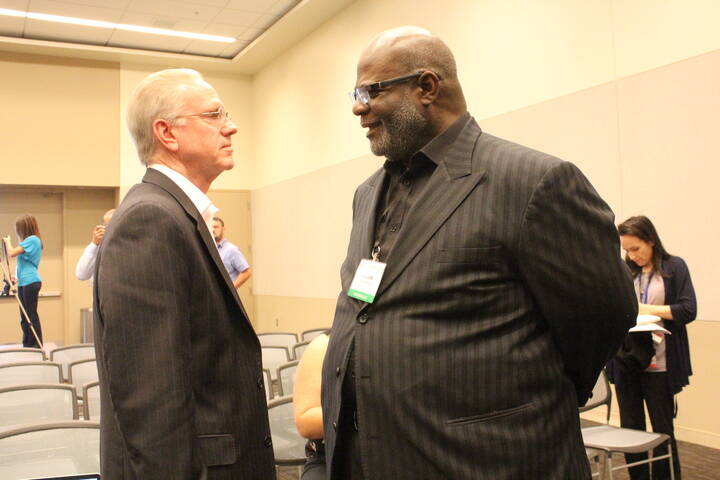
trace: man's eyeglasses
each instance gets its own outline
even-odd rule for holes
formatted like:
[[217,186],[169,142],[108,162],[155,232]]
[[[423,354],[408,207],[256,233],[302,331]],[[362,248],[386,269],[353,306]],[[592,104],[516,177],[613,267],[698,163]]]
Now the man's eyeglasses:
[[221,105],[216,111],[193,114],[178,115],[173,117],[175,119],[179,118],[192,117],[196,116],[201,117],[207,118],[211,120],[219,120],[223,123],[227,122],[232,120],[231,114],[227,111]]
[[404,83],[419,77],[426,72],[422,72],[416,73],[390,79],[370,84],[357,87],[350,92],[348,94],[353,104],[359,100],[362,104],[367,104],[374,95],[386,87],[397,84]]

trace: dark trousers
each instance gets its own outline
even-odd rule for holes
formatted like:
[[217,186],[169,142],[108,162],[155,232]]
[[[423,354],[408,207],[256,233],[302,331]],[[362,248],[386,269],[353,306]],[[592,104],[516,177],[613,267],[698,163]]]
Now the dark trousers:
[[[621,383],[616,383],[616,390],[621,418],[621,427],[642,430],[646,430],[645,414],[643,402],[647,403],[647,408],[651,422],[653,432],[668,434],[671,438],[675,480],[681,480],[680,462],[674,434],[673,418],[674,414],[673,396],[670,392],[666,373],[650,373],[644,372],[626,376]],[[670,479],[669,463],[666,459],[652,463],[653,480],[661,480]],[[631,480],[650,480],[648,464],[629,468]],[[626,454],[626,462],[630,463],[647,458],[647,454]],[[654,450],[653,455],[657,456],[667,454],[667,442]]]
[[[42,331],[39,317],[37,312],[38,298],[42,283],[36,282],[18,288],[18,297],[39,339],[42,343]],[[40,347],[21,309],[20,312],[20,321],[23,334],[23,347],[28,348],[40,348]]]

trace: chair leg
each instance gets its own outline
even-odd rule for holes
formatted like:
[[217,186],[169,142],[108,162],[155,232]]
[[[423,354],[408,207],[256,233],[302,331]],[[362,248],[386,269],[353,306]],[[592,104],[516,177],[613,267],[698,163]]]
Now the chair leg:
[[611,453],[608,453],[606,457],[607,462],[606,467],[605,466],[608,480],[613,480],[613,473],[612,460]]
[[668,462],[669,460],[670,476],[671,480],[675,480],[674,472],[673,453],[672,444],[671,440],[668,440],[668,452],[670,456],[669,457]]

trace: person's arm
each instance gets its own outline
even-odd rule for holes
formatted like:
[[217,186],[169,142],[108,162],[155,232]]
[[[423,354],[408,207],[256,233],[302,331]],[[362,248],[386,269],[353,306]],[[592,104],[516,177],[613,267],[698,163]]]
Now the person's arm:
[[324,437],[321,403],[321,380],[322,366],[328,343],[328,336],[323,334],[317,337],[308,345],[301,358],[298,365],[294,387],[293,396],[295,423],[299,433],[302,437],[312,439],[320,439]]
[[697,305],[695,292],[687,265],[680,257],[672,257],[667,262],[667,267],[672,270],[672,284],[677,292],[666,292],[666,298],[674,293],[672,304],[664,305],[654,305],[640,304],[640,313],[655,315],[667,320],[673,320],[673,323],[680,325],[690,323],[696,318],[697,312]]
[[114,422],[132,455],[132,461],[127,463],[133,478],[198,478],[202,470],[196,441],[195,397],[192,390],[191,325],[191,302],[198,300],[189,295],[193,281],[192,235],[179,219],[161,205],[143,204],[128,208],[116,221],[113,236],[104,240],[96,282],[97,302],[104,327],[102,337],[95,339],[103,344],[103,360],[107,369],[107,382],[114,409]]
[[94,242],[87,245],[78,261],[76,265],[75,273],[77,278],[83,281],[89,280],[93,276],[95,267],[98,247]]
[[537,185],[525,212],[520,242],[518,267],[549,328],[561,355],[566,373],[573,382],[581,405],[585,403],[602,368],[617,351],[628,331],[635,323],[638,306],[629,270],[620,257],[619,242],[612,212],[579,170],[572,163],[562,162],[550,168]]
[[247,268],[246,270],[238,274],[234,281],[233,282],[235,289],[239,288],[251,277],[252,273],[251,268]]
[[250,277],[252,274],[249,264],[240,250],[236,246],[231,259],[231,263],[235,271],[241,272],[237,276],[233,282],[236,289],[243,285]]
[[9,257],[13,258],[25,252],[25,249],[21,246],[16,247],[12,247],[12,243],[10,239],[9,238],[5,240],[8,254]]

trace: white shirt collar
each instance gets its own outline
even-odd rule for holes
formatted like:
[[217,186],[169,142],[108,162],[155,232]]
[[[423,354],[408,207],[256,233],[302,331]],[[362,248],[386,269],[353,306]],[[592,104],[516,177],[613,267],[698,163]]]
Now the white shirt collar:
[[184,176],[180,173],[163,164],[154,163],[147,167],[152,168],[160,172],[165,175],[179,187],[188,197],[203,217],[206,217],[205,212],[209,210],[209,220],[205,219],[212,238],[212,218],[218,210],[212,203],[205,193]]

